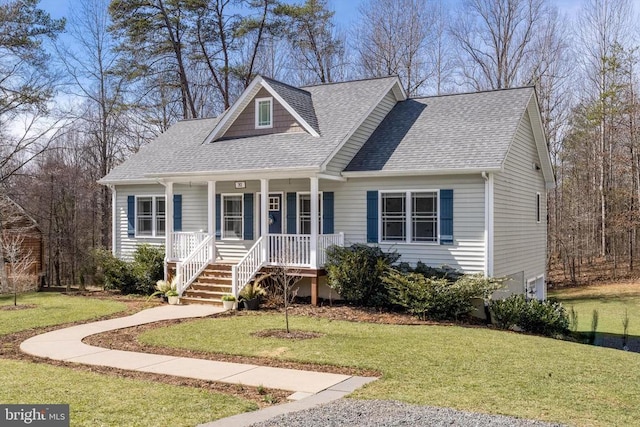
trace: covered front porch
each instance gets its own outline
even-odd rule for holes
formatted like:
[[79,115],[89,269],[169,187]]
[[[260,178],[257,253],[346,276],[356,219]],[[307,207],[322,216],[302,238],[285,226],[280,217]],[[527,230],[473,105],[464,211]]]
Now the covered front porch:
[[[195,184],[189,180],[189,187],[196,185],[206,188],[206,230],[192,230],[203,222],[188,221],[187,217],[194,209],[189,203],[203,205],[201,200],[181,196],[181,189],[186,185],[184,180],[163,180],[165,199],[175,203],[166,203],[165,224],[165,265],[174,264],[178,291],[181,296],[209,265],[218,263],[231,264],[231,283],[230,292],[237,296],[242,289],[263,268],[285,266],[312,277],[313,300],[317,300],[317,278],[325,263],[326,249],[333,245],[344,246],[344,234],[333,230],[333,191],[320,190],[320,177],[314,176],[305,178],[273,179],[263,178],[245,181],[227,180],[209,180]],[[331,177],[324,184],[328,184],[341,178]]]

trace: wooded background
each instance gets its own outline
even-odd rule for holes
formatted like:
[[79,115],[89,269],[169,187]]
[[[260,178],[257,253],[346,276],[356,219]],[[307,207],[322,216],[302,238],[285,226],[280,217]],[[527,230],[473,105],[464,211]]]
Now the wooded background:
[[554,277],[575,284],[585,280],[584,272],[592,265],[614,277],[628,276],[638,268],[638,230],[640,226],[640,179],[637,94],[639,32],[633,4],[627,0],[576,0],[577,12],[574,16],[563,16],[550,0],[363,0],[354,23],[341,26],[326,0],[287,1],[255,0],[77,0],[69,17],[57,21],[39,8],[38,0],[7,0],[0,7],[0,190],[19,202],[38,221],[45,234],[49,282],[55,285],[80,284],[90,279],[93,270],[92,249],[110,247],[111,191],[95,181],[178,120],[216,116],[230,106],[257,73],[298,86],[397,74],[410,95],[415,96],[498,89],[528,85],[536,87],[558,187],[549,193],[549,263],[559,272]]

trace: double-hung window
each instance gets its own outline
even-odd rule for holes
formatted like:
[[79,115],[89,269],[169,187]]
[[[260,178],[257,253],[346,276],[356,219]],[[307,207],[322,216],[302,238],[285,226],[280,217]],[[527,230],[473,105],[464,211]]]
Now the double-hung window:
[[256,128],[273,128],[273,101],[270,97],[268,98],[257,98],[255,101],[255,122]]
[[243,194],[229,194],[231,195],[222,194],[222,216],[223,222],[222,239],[243,239]]
[[407,207],[406,206],[406,195],[403,191],[402,193],[382,193],[382,241],[404,241],[407,239],[406,230]]
[[[299,234],[311,234],[311,195],[308,193],[298,193],[298,226]],[[323,216],[322,191],[318,195],[318,234],[322,234],[322,220]]]
[[381,229],[382,241],[389,242],[398,242],[415,243],[430,242],[434,243],[438,241],[438,191],[403,191],[399,192],[381,192]]
[[165,235],[166,213],[165,196],[145,196],[136,198],[136,235],[144,237],[157,237]]

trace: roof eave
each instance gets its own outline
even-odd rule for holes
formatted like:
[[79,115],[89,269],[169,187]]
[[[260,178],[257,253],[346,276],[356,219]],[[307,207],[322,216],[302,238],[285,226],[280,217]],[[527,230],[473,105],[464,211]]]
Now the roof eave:
[[433,169],[429,170],[425,169],[390,170],[362,171],[343,171],[342,174],[345,178],[359,178],[382,177],[391,177],[396,176],[400,177],[411,176],[430,176],[453,175],[460,175],[481,174],[484,172],[501,172],[504,170],[500,167],[490,166],[492,167],[476,168],[459,168]]
[[114,185],[125,185],[148,184],[156,184],[158,183],[157,179],[143,178],[138,178],[128,179],[124,178],[116,179],[107,179],[103,178],[99,180],[96,183],[107,186]]
[[179,172],[170,173],[150,174],[144,176],[150,179],[155,178],[154,182],[161,180],[168,182],[190,182],[195,180],[200,181],[244,180],[247,179],[276,179],[299,178],[308,178],[316,175],[320,172],[320,168],[316,166],[310,167],[271,168],[264,168],[233,170],[209,171]]

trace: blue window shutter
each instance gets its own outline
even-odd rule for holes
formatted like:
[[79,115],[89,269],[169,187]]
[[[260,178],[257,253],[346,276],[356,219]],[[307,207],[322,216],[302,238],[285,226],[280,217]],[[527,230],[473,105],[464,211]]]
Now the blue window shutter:
[[135,237],[135,196],[129,195],[127,198],[127,219],[128,229],[127,231],[128,237]]
[[447,189],[445,190],[440,190],[440,244],[445,245],[449,245],[453,244],[453,189]]
[[367,191],[367,243],[378,243],[378,190],[373,190],[371,191]]
[[323,234],[334,234],[334,192],[323,192]]
[[297,229],[296,224],[297,212],[297,208],[296,204],[297,200],[296,193],[287,193],[286,197],[287,199],[287,234],[296,234]]
[[215,199],[215,239],[220,241],[221,237],[221,196],[220,194],[216,194]]
[[254,196],[253,193],[245,193],[244,196],[244,240],[253,240],[254,217],[253,200]]
[[174,208],[173,217],[173,228],[174,232],[178,232],[182,231],[182,194],[174,194],[173,199]]

